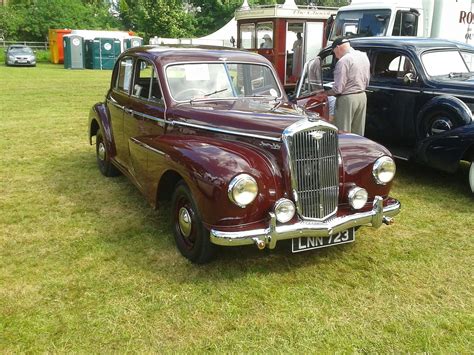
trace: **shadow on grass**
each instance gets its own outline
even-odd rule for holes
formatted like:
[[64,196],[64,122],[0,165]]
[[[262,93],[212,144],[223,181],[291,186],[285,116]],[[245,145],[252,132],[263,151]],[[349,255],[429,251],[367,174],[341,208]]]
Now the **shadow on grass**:
[[[126,177],[108,178],[102,176],[97,168],[93,148],[70,155],[66,158],[56,159],[50,162],[51,166],[45,174],[45,183],[51,184],[58,195],[66,198],[81,209],[90,217],[90,223],[85,228],[92,228],[99,243],[117,259],[131,269],[136,268],[161,275],[169,273],[171,267],[174,271],[170,276],[174,282],[202,282],[240,278],[249,274],[270,275],[274,273],[294,272],[293,268],[303,268],[308,265],[324,267],[336,260],[354,258],[358,256],[356,243],[295,254],[291,254],[291,241],[278,242],[276,249],[259,251],[255,246],[219,248],[216,259],[208,265],[198,266],[190,263],[180,255],[175,246],[170,221],[170,206],[165,204],[157,212],[149,206],[139,191]],[[464,167],[459,174],[447,174],[417,165],[398,162],[398,184],[402,185],[409,184],[416,194],[422,186],[436,192],[444,190],[452,197],[458,195],[468,201],[467,171]],[[364,228],[359,234],[370,233],[370,228]],[[439,202],[449,204],[449,200]]]

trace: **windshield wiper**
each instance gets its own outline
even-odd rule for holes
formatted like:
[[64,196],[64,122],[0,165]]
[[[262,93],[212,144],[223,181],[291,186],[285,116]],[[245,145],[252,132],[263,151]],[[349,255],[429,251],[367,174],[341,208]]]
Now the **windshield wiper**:
[[210,93],[204,95],[204,97],[208,97],[213,95],[219,93],[229,90],[228,88],[222,88],[224,89],[220,89]]

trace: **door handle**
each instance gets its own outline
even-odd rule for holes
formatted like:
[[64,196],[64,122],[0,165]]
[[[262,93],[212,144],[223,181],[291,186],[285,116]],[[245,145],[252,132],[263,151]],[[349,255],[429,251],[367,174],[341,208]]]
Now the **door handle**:
[[133,116],[134,112],[132,109],[124,108],[124,112],[132,116]]

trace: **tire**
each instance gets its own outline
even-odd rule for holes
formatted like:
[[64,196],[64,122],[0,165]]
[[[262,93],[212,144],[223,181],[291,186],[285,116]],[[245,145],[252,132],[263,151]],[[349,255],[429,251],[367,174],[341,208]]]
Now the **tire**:
[[203,264],[209,262],[214,256],[216,249],[216,245],[212,244],[209,237],[209,233],[203,225],[201,217],[188,186],[183,181],[177,184],[173,193],[171,207],[173,232],[176,244],[178,249],[182,255],[192,262],[198,264]]
[[474,161],[472,161],[470,166],[469,173],[469,182],[471,189],[471,190],[474,194]]
[[423,122],[422,133],[422,138],[430,137],[439,134],[443,133],[452,129],[459,125],[457,117],[453,115],[453,114],[446,110],[436,110],[436,111],[429,113],[426,117]]
[[100,171],[104,176],[109,177],[117,176],[121,174],[119,170],[114,166],[110,160],[109,154],[108,154],[101,130],[99,130],[96,135],[96,157],[98,166]]

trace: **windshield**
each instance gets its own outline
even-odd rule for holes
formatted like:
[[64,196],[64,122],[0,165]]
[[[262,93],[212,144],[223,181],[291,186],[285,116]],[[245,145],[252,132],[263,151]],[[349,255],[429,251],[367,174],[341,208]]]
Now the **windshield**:
[[177,101],[187,101],[197,99],[232,98],[245,97],[249,96],[254,97],[281,97],[281,93],[279,87],[271,69],[267,66],[255,64],[235,63],[191,63],[167,66],[166,75],[172,97]]
[[18,48],[11,48],[9,51],[10,54],[15,55],[29,55],[33,54],[33,51],[29,48],[20,47]]
[[335,23],[330,40],[335,40],[337,37],[346,36],[366,37],[371,36],[382,36],[386,35],[388,25],[391,13],[391,10],[387,9],[383,9],[379,10],[370,10],[348,11],[341,11],[337,13]]
[[426,71],[427,75],[432,76],[444,76],[448,75],[468,73],[472,72],[473,59],[474,53],[466,52],[462,52],[455,50],[448,51],[434,51],[423,54],[421,58]]

